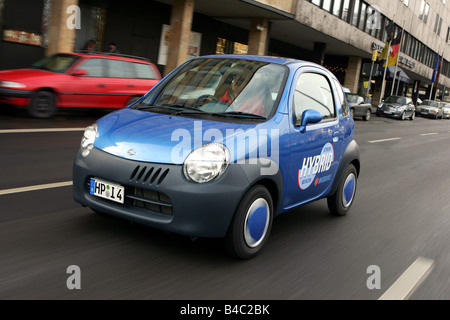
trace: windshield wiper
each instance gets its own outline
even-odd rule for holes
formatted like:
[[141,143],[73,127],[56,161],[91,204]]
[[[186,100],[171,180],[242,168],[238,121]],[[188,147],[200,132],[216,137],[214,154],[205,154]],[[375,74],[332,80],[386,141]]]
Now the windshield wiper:
[[266,120],[267,118],[267,117],[255,114],[237,111],[233,111],[231,112],[225,112],[213,113],[213,115],[215,115],[227,117],[239,117],[257,119]]

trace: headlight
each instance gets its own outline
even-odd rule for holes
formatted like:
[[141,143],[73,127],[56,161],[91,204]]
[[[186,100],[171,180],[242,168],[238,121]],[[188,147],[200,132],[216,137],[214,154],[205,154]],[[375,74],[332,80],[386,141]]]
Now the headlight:
[[26,88],[26,85],[21,83],[10,81],[0,81],[0,87],[2,87],[14,89],[21,89]]
[[218,178],[224,173],[228,166],[230,161],[230,153],[227,147],[222,144],[216,143],[209,143],[198,148],[191,152],[184,162],[183,171],[186,178],[197,183],[205,183]]
[[88,156],[93,147],[93,145],[97,136],[98,130],[98,125],[99,124],[95,123],[94,124],[90,126],[85,129],[81,143],[81,155],[84,157]]

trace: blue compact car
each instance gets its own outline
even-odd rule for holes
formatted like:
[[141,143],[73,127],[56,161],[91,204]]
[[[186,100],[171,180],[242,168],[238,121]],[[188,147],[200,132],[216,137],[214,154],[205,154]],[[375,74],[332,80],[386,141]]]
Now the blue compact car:
[[186,62],[164,78],[143,97],[131,105],[105,116],[86,129],[73,168],[73,195],[75,201],[96,211],[113,215],[164,230],[188,236],[223,238],[225,246],[233,256],[243,259],[252,258],[260,252],[268,238],[274,217],[302,205],[326,197],[330,213],[341,216],[348,212],[354,201],[360,169],[359,148],[353,137],[354,124],[341,85],[333,74],[321,66],[308,62],[276,57],[221,55],[199,57]]

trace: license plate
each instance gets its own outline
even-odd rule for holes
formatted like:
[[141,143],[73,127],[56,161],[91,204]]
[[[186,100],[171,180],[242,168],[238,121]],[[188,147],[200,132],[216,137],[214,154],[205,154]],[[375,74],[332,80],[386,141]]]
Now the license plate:
[[124,187],[107,181],[96,178],[91,178],[90,183],[90,194],[103,198],[120,203],[124,204]]

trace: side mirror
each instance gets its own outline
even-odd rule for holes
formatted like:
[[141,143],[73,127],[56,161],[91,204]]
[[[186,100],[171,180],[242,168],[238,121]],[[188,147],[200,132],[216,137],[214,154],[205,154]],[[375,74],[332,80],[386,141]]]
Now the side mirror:
[[87,70],[81,69],[77,69],[79,70],[75,70],[72,74],[74,76],[87,76],[89,74]]
[[302,117],[300,128],[300,133],[302,133],[306,132],[306,126],[309,124],[317,123],[323,120],[323,116],[320,112],[316,110],[308,109],[303,112]]

